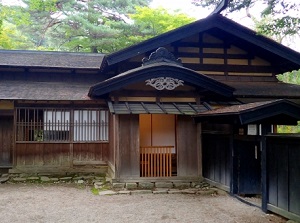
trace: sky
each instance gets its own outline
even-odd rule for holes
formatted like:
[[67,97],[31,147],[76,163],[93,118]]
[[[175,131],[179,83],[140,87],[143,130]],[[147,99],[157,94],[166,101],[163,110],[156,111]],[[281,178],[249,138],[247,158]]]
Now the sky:
[[[200,7],[197,7],[191,4],[191,0],[152,0],[150,7],[156,8],[157,7],[162,7],[167,9],[171,11],[178,10],[191,16],[197,19],[201,19],[206,17],[212,12],[214,8],[208,9],[209,8],[204,9]],[[245,16],[246,15],[245,11],[235,13],[230,13],[227,17],[249,28],[254,29],[254,25],[253,21]],[[287,38],[283,44],[292,48],[300,52],[300,37],[292,39]],[[265,8],[263,5],[255,5],[255,7],[251,8],[250,11],[255,17],[259,17],[261,10]],[[7,4],[14,4],[22,0],[0,0],[0,2]],[[291,3],[300,1],[298,0],[285,0]],[[295,12],[298,13],[300,12]]]

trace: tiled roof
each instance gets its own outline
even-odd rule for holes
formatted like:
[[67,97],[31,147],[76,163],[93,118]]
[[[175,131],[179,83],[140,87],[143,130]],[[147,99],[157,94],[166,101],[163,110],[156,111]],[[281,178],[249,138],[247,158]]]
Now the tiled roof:
[[207,121],[212,121],[222,123],[248,124],[251,123],[263,123],[263,122],[271,124],[282,124],[295,125],[300,118],[300,106],[290,101],[283,99],[274,100],[261,102],[257,102],[240,105],[236,105],[217,109],[200,113],[194,117],[196,122]]
[[257,109],[258,108],[267,105],[277,102],[281,101],[281,99],[277,99],[279,100],[264,101],[260,102],[248,103],[249,104],[236,105],[220,108],[213,110],[207,111],[200,114],[202,115],[206,115],[223,114],[236,114],[241,112],[246,111],[253,109]]
[[300,94],[300,85],[290,84],[285,83],[281,82],[246,82],[240,81],[242,82],[222,82],[236,89],[233,94],[234,96],[239,97],[258,97],[263,98],[261,97],[270,98],[299,98]]
[[77,83],[75,84],[64,82],[66,83],[47,82],[13,81],[0,81],[0,99],[21,100],[91,100],[87,95],[89,90],[90,84],[81,84]]
[[84,69],[100,69],[101,64],[104,58],[103,54],[82,53],[56,52],[34,51],[7,50],[0,50],[0,66],[28,67],[58,68]]

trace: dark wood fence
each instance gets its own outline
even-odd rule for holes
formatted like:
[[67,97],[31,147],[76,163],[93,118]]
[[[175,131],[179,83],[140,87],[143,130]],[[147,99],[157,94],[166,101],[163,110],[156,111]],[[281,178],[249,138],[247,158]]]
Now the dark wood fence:
[[268,192],[267,197],[267,209],[271,211],[282,215],[286,217],[291,218],[297,221],[300,221],[300,137],[284,135],[286,136],[267,136],[267,184]]
[[207,179],[214,182],[219,184],[229,191],[230,183],[230,159],[231,155],[230,150],[230,135],[214,134],[203,134],[203,139],[202,143],[203,153],[202,160],[203,158],[203,176]]

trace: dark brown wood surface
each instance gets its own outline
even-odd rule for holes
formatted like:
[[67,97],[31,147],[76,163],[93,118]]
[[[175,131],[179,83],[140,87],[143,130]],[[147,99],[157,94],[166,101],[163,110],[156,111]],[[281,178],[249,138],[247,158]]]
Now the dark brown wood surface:
[[0,167],[7,167],[12,165],[12,159],[13,139],[13,117],[9,116],[5,116],[7,117],[0,117]]
[[182,177],[192,177],[200,176],[199,165],[200,165],[199,160],[200,152],[197,146],[197,137],[201,137],[197,133],[197,125],[193,122],[191,117],[185,116],[178,116],[177,125],[177,157],[178,161],[177,170],[177,176]]
[[70,155],[69,144],[67,143],[16,143],[16,165],[19,166],[70,166]]
[[109,144],[107,143],[74,143],[73,146],[73,160],[80,161],[107,161],[108,156]]
[[[42,167],[40,166],[70,167],[73,165],[73,161],[84,162],[88,164],[89,160],[93,165],[93,161],[107,161],[109,145],[108,143],[74,143],[73,145],[68,143],[16,143],[16,166],[29,166]],[[73,147],[73,151],[69,149]]]
[[119,146],[118,157],[116,158],[118,161],[117,171],[118,171],[117,175],[122,178],[123,177],[140,177],[140,155],[139,146],[140,148],[139,141],[139,115],[119,115]]

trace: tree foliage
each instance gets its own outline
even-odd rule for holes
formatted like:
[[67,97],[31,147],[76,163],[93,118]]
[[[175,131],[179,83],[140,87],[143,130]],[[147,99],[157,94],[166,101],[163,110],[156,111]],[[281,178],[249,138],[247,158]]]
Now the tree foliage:
[[[231,13],[244,10],[246,16],[252,19],[255,23],[256,29],[258,33],[266,35],[271,37],[280,42],[285,38],[289,36],[294,36],[299,34],[300,28],[300,17],[299,13],[300,7],[300,1],[292,0],[230,0],[228,6],[227,13]],[[209,7],[216,6],[220,3],[221,0],[193,0],[193,4],[197,6]],[[254,10],[254,6],[260,9],[261,13],[259,18],[255,18],[251,10]]]
[[[5,46],[2,48],[11,48],[15,47],[19,48],[43,50],[76,51],[109,53],[129,46],[194,21],[195,19],[177,11],[169,12],[165,9],[161,8],[154,9],[147,7],[149,0],[118,0],[114,1],[108,0],[23,0],[23,5],[7,7],[11,16],[6,18],[6,28],[15,26],[16,32],[9,37],[19,46]],[[17,33],[23,33],[21,40]]]
[[195,21],[195,18],[190,17],[185,14],[180,12],[181,11],[176,11],[170,12],[165,9],[161,7],[157,8],[141,7],[136,7],[136,13],[129,16],[133,21],[133,30],[136,30],[135,35],[130,37],[136,38],[140,41],[151,38],[153,37],[174,29]]
[[147,5],[150,0],[117,0],[113,1],[109,0],[23,0],[24,5],[11,7],[11,9],[14,13],[8,21],[17,25],[18,30],[21,30],[30,42],[28,45],[36,49],[64,50],[71,51],[100,52],[108,53],[123,47],[119,37],[124,29],[125,30],[131,25],[127,23],[128,19],[128,14],[135,13],[135,7],[139,5]]
[[[282,74],[277,75],[278,80],[285,83],[295,84],[300,85],[300,70],[295,70],[291,72],[287,72]],[[278,133],[300,133],[300,123],[299,121],[297,126],[290,126],[282,125],[278,125],[277,129],[278,131]]]

